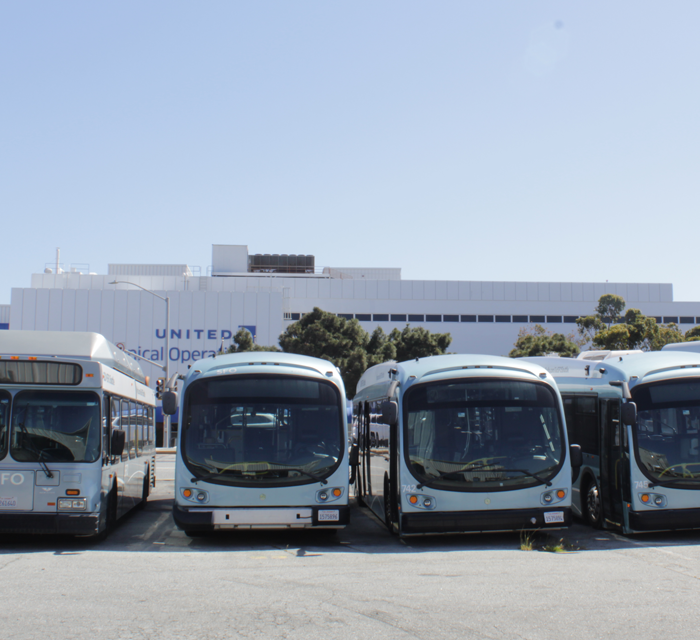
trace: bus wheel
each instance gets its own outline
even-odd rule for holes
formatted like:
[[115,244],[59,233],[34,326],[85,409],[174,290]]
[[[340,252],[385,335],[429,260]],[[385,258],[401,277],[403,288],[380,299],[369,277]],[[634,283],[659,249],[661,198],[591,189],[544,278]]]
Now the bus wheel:
[[585,495],[585,517],[588,524],[593,528],[600,529],[602,526],[603,519],[602,514],[602,506],[599,488],[595,480],[591,480]]
[[147,469],[147,472],[144,478],[143,486],[142,491],[142,496],[141,500],[136,506],[137,509],[144,509],[146,505],[150,491],[150,474]]

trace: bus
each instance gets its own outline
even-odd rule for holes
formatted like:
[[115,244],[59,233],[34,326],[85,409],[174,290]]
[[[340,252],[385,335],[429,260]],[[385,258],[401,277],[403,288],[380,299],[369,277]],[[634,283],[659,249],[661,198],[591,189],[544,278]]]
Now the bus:
[[528,358],[544,367],[554,376],[563,398],[569,439],[582,447],[583,464],[573,487],[573,512],[593,527],[618,530],[626,534],[653,531],[700,528],[700,353],[676,351],[660,351],[590,362],[565,358]]
[[[215,530],[263,529],[317,529],[335,532],[349,523],[349,481],[347,416],[345,392],[339,370],[326,360],[300,355],[275,352],[245,352],[206,358],[195,362],[184,377],[176,458],[174,516],[175,524],[189,536],[204,535]],[[163,411],[174,412],[177,400],[172,391],[163,396]]]
[[368,369],[360,379],[353,402],[353,426],[357,435],[354,476],[354,490],[357,500],[371,509],[385,524],[391,532],[402,536],[416,534],[558,529],[570,526],[572,462],[576,466],[580,453],[575,446],[569,453],[560,396],[552,376],[539,366],[502,357],[483,355],[445,355],[420,358],[413,361],[384,363]]
[[0,533],[57,534],[96,536],[106,534],[120,517],[133,508],[144,506],[155,481],[155,432],[154,417],[155,395],[137,362],[98,333],[6,330],[0,332]]

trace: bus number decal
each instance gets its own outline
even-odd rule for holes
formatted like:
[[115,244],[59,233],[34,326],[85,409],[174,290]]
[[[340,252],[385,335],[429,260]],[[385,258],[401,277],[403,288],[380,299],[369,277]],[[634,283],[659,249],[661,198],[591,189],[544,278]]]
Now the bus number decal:
[[635,489],[648,489],[649,487],[649,483],[646,479],[642,481],[635,481]]
[[407,485],[402,485],[402,492],[405,493],[412,493],[416,492],[416,485],[414,484],[411,484]]

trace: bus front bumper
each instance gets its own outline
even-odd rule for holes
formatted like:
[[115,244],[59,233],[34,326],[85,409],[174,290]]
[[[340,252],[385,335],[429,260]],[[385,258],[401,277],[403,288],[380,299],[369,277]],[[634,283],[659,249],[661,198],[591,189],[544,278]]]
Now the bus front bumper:
[[0,517],[0,534],[54,534],[77,535],[96,535],[99,530],[99,514],[77,514],[15,513],[2,513]]
[[629,526],[630,530],[639,532],[676,530],[689,529],[700,529],[700,509],[662,509],[653,511],[629,511]]
[[260,528],[272,529],[303,528],[337,528],[347,526],[350,518],[349,505],[330,505],[326,507],[279,507],[265,508],[233,507],[229,508],[221,507],[185,507],[175,504],[173,508],[173,517],[178,528],[188,531],[210,531],[216,529],[237,529]]
[[[401,514],[401,534],[451,533],[533,530],[551,530],[569,527],[573,521],[570,507],[563,508],[508,510],[408,513]],[[545,520],[556,520],[549,523]]]

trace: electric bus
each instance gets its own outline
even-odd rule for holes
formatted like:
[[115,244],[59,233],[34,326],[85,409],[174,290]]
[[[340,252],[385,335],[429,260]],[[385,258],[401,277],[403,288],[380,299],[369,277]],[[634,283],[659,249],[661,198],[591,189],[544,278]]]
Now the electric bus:
[[5,330],[0,332],[0,533],[99,535],[107,532],[118,519],[134,507],[143,506],[155,481],[155,434],[154,417],[155,395],[137,362],[97,333]]
[[563,398],[569,438],[582,447],[583,465],[573,487],[573,511],[593,527],[619,530],[624,533],[700,528],[700,353],[669,350],[612,358],[596,362],[563,358],[527,358],[546,368],[554,376]]
[[537,365],[501,357],[482,355],[444,355],[427,357],[400,363],[384,363],[368,369],[360,380],[353,401],[357,467],[353,471],[356,497],[384,521],[390,531],[399,535],[516,530],[559,529],[570,525],[572,462],[576,465],[580,451],[575,447],[569,452],[560,396],[551,374]]
[[[176,460],[174,523],[192,537],[216,530],[262,528],[337,530],[349,522],[349,477],[347,416],[344,386],[338,369],[326,360],[299,355],[274,352],[245,352],[207,358],[195,362],[184,377]],[[173,392],[166,392],[163,399],[164,412],[173,412],[176,405]]]

